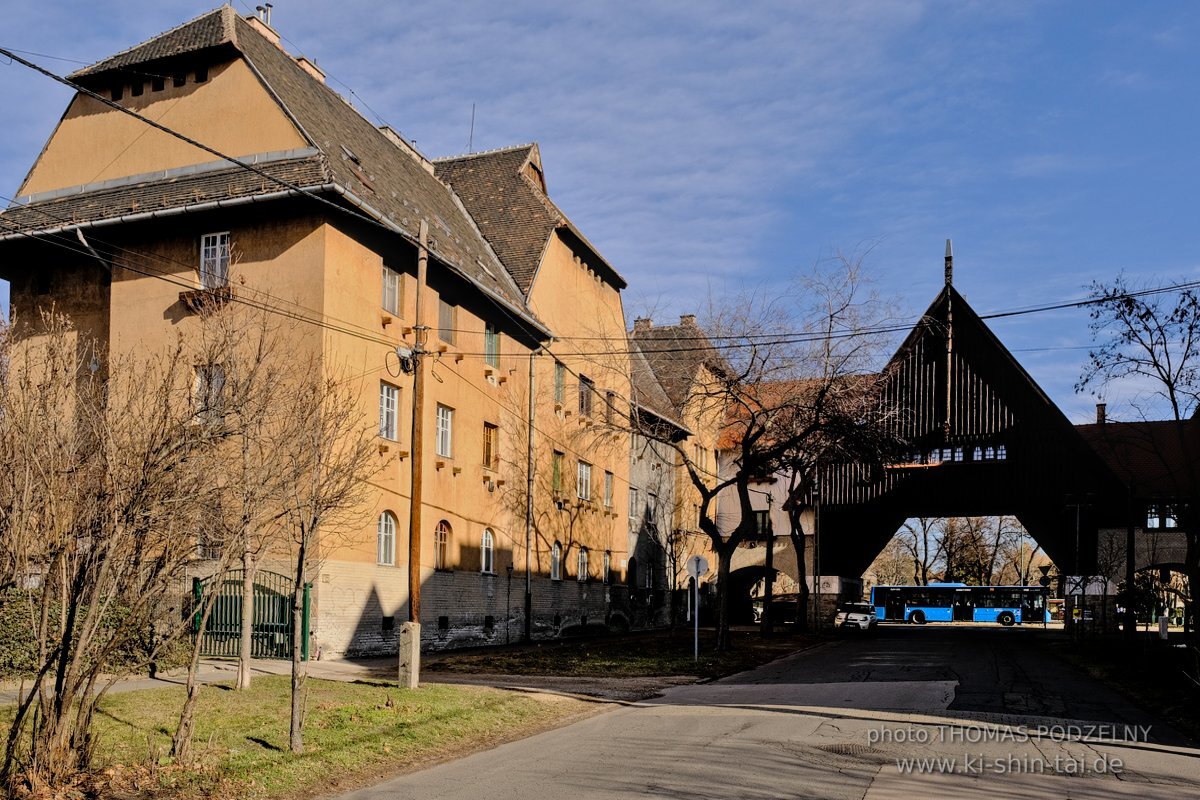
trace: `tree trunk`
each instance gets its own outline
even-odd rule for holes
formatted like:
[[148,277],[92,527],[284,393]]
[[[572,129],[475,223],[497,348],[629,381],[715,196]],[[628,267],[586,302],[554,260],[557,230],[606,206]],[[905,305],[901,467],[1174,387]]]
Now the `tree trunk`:
[[194,729],[194,718],[200,685],[197,679],[197,674],[203,640],[218,593],[227,573],[223,565],[210,579],[209,589],[202,599],[201,614],[193,645],[189,664],[185,702],[181,711],[177,729],[173,737],[170,755],[176,763],[187,765],[191,763],[191,748]]
[[798,582],[798,602],[796,614],[796,627],[799,632],[806,632],[808,628],[808,614],[809,592],[807,584],[806,545],[806,538],[797,523],[793,521],[790,536],[796,554]]
[[730,615],[731,595],[729,583],[732,557],[735,548],[723,543],[717,550],[718,564],[718,575],[717,579],[718,601],[717,632],[715,648],[717,652],[723,652],[729,649],[730,641]]
[[304,698],[303,693],[306,674],[306,665],[302,659],[304,639],[308,634],[303,625],[303,595],[306,576],[305,564],[306,558],[306,549],[302,543],[299,552],[292,602],[293,640],[291,677],[289,747],[292,753],[300,755],[303,751]]
[[252,645],[254,614],[254,581],[256,569],[255,560],[248,547],[243,554],[243,572],[238,671],[236,689],[248,689],[251,684]]

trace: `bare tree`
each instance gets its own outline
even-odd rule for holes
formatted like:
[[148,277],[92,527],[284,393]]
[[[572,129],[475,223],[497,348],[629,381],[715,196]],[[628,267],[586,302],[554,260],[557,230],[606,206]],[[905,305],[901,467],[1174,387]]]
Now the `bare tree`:
[[931,579],[939,577],[933,573],[943,556],[943,542],[938,530],[940,519],[923,517],[906,521],[897,537],[910,559],[913,584],[920,586],[928,585]]
[[871,585],[892,585],[903,584],[912,578],[913,571],[910,554],[903,539],[898,535],[890,539],[883,549],[869,567],[866,574]]
[[171,755],[179,763],[190,763],[194,716],[200,689],[196,674],[211,615],[232,564],[240,559],[247,568],[243,571],[242,637],[237,686],[249,686],[248,628],[253,624],[253,559],[271,540],[283,511],[276,500],[280,470],[272,437],[283,422],[274,411],[286,368],[276,326],[267,313],[234,304],[202,309],[193,358],[197,375],[213,383],[198,394],[197,422],[208,426],[219,425],[225,428],[221,443],[201,454],[210,494],[195,525],[205,549],[210,572],[193,613],[196,622],[189,664],[185,700],[172,742]]
[[720,356],[711,345],[693,389],[692,402],[722,422],[722,467],[715,475],[683,443],[671,442],[699,501],[698,527],[707,536],[717,557],[718,614],[717,649],[727,649],[730,618],[729,581],[732,557],[739,544],[757,536],[758,521],[752,501],[752,484],[766,476],[789,471],[800,475],[788,504],[798,508],[813,491],[812,477],[819,462],[853,454],[860,459],[887,437],[879,415],[885,412],[878,400],[881,378],[870,372],[880,351],[880,337],[871,334],[865,321],[878,318],[878,299],[861,295],[859,265],[843,258],[821,267],[793,293],[768,296],[753,293],[713,307],[705,327],[712,341],[722,341]]
[[10,476],[0,483],[0,505],[5,534],[0,540],[10,581],[22,588],[30,629],[37,644],[37,669],[13,716],[5,752],[4,775],[11,780],[19,773],[34,787],[58,783],[90,762],[94,742],[91,724],[96,705],[112,682],[104,678],[118,657],[154,658],[154,651],[145,649],[145,632],[168,605],[195,547],[194,530],[188,525],[206,496],[209,480],[202,467],[203,455],[227,434],[223,425],[197,425],[192,400],[194,374],[182,338],[163,352],[113,360],[59,314],[47,313],[26,325],[19,324],[4,357],[5,373],[0,392],[0,414],[7,422],[0,431]]
[[[1131,404],[1142,419],[1148,419],[1157,409],[1165,408],[1175,422],[1176,440],[1172,449],[1182,457],[1170,457],[1158,443],[1148,441],[1143,449],[1167,468],[1180,502],[1179,517],[1186,540],[1184,563],[1192,600],[1188,603],[1185,619],[1194,619],[1194,601],[1200,581],[1200,465],[1191,433],[1200,405],[1200,298],[1193,287],[1170,293],[1144,291],[1129,285],[1122,274],[1110,283],[1093,282],[1090,287],[1091,331],[1094,344],[1076,387],[1077,392],[1126,382],[1146,392]],[[1135,622],[1130,614],[1126,621],[1126,633],[1132,636]]]
[[304,626],[303,609],[305,587],[327,555],[345,541],[346,534],[359,523],[369,479],[380,470],[376,439],[377,429],[368,424],[358,405],[359,385],[324,375],[319,362],[310,363],[293,370],[299,377],[280,392],[278,440],[280,502],[292,552],[294,588],[292,600],[293,636],[291,681],[290,750],[297,754],[303,751],[306,663],[302,658],[309,632]]

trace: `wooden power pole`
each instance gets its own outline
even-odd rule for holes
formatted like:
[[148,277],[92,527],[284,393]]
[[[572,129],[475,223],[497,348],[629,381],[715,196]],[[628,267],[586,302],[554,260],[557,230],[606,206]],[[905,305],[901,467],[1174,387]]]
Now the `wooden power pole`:
[[428,328],[424,323],[424,297],[426,290],[428,259],[428,223],[422,220],[419,229],[417,284],[415,300],[415,323],[413,327],[415,342],[413,350],[414,375],[410,453],[410,474],[409,557],[408,561],[409,619],[401,628],[399,648],[399,680],[402,686],[415,689],[419,685],[420,653],[421,536],[422,532],[424,421],[425,356]]

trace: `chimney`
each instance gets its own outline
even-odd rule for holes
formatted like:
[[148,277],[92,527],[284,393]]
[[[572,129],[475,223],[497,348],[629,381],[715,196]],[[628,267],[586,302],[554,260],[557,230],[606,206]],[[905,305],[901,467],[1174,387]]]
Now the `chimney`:
[[251,27],[276,46],[283,49],[280,39],[280,35],[263,18],[262,13],[263,7],[259,6],[260,13],[259,16],[249,16],[245,18]]
[[1096,403],[1096,424],[1104,424],[1106,421],[1106,403]]
[[952,285],[953,273],[953,260],[952,243],[949,237],[946,242],[944,266],[945,276],[945,284],[948,286]]
[[319,68],[316,63],[303,56],[300,56],[295,59],[297,64],[319,82],[325,84],[325,72]]
[[634,334],[649,332],[653,325],[652,318],[635,318],[634,327]]
[[696,318],[695,314],[685,314],[680,316],[680,326],[686,326],[695,327],[696,323]]

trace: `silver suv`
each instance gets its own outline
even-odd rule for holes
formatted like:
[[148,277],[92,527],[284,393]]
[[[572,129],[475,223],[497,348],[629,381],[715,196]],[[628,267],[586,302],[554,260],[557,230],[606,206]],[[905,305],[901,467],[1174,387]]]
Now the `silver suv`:
[[872,605],[865,603],[851,603],[842,605],[839,609],[835,619],[835,625],[840,628],[855,628],[866,631],[874,629],[877,624],[876,610]]

